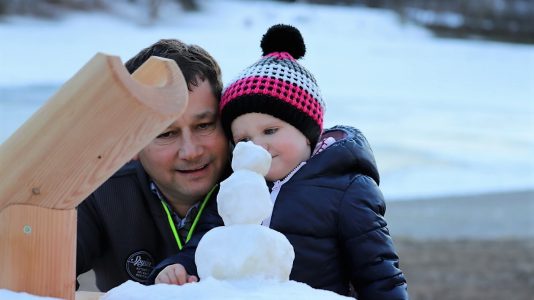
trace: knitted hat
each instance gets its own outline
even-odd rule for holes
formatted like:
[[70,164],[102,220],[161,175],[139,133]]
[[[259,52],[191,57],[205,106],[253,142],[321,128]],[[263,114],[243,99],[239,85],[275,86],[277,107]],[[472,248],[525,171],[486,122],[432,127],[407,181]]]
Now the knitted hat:
[[268,114],[289,123],[300,131],[309,139],[311,146],[313,150],[323,129],[323,118],[325,110],[325,105],[315,79],[311,73],[299,64],[296,60],[304,56],[305,52],[305,45],[299,30],[292,26],[280,24],[270,27],[261,40],[261,46],[264,56],[258,61],[244,70],[240,75],[224,89],[220,105],[222,125],[228,137],[232,137],[231,128],[232,121],[241,115],[254,112]]

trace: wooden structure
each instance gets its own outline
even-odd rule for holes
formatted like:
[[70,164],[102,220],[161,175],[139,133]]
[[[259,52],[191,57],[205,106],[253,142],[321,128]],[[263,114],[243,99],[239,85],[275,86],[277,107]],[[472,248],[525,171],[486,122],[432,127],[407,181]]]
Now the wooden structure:
[[74,299],[75,289],[76,206],[155,137],[181,115],[187,103],[188,91],[182,74],[175,62],[167,59],[152,57],[131,76],[127,71],[119,57],[97,54],[47,102],[9,138],[0,147],[0,288],[43,296]]

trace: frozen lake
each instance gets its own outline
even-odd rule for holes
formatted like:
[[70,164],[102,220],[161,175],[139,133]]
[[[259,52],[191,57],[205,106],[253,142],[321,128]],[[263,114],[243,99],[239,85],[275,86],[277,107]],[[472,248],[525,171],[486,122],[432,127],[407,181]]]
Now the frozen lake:
[[160,38],[177,38],[203,46],[220,62],[226,82],[260,57],[259,41],[266,28],[277,22],[291,23],[302,31],[307,47],[307,53],[302,63],[316,76],[327,103],[326,125],[347,124],[361,129],[372,145],[382,177],[381,188],[388,200],[394,200],[512,190],[534,189],[534,46],[468,40],[438,39],[422,29],[398,22],[394,15],[384,11],[299,4],[295,5],[254,1],[201,1],[208,8],[201,13],[173,16],[167,10],[160,22],[150,26],[103,13],[73,14],[59,21],[42,21],[24,18],[11,18],[0,24],[0,35],[3,41],[0,51],[0,142],[4,141],[66,81],[98,51],[118,55],[125,61],[139,50]]

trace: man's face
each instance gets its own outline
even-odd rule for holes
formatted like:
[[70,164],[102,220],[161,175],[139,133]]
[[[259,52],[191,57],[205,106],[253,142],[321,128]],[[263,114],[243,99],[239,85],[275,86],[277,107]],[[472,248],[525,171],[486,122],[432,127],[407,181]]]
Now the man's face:
[[173,205],[191,205],[200,200],[220,179],[229,160],[229,144],[223,132],[218,114],[218,102],[211,90],[211,86],[207,80],[199,81],[199,86],[189,92],[189,102],[183,115],[172,124],[138,154],[138,158],[145,169],[163,193]]

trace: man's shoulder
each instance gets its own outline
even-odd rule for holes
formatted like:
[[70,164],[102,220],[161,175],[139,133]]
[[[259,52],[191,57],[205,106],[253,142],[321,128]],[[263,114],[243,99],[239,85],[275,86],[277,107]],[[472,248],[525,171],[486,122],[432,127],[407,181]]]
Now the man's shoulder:
[[93,196],[94,198],[99,199],[115,198],[115,199],[124,197],[129,198],[142,197],[143,191],[148,188],[148,183],[143,169],[139,162],[135,161],[130,161],[122,167],[102,184],[98,189],[94,191]]
[[127,163],[111,176],[110,179],[119,178],[125,177],[136,176],[142,167],[139,161],[133,160]]
[[133,184],[135,185],[147,182],[148,181],[146,173],[143,168],[141,164],[137,161],[130,161],[124,165],[105,181],[97,190],[99,190],[105,187],[109,187],[125,185]]

